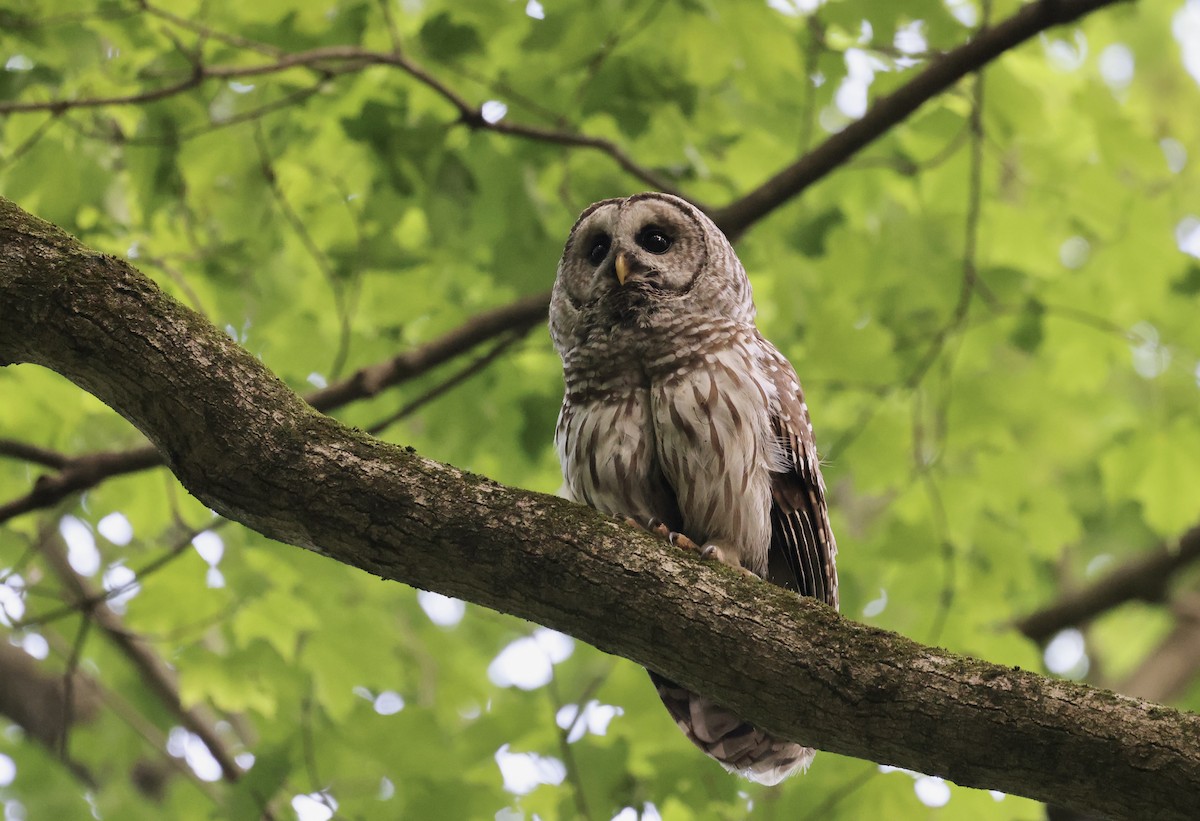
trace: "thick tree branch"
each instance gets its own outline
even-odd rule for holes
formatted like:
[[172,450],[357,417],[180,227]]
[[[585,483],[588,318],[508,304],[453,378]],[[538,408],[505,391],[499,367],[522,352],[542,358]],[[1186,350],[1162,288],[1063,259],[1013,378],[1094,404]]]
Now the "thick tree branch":
[[[429,342],[384,361],[362,368],[343,380],[309,394],[306,399],[317,411],[330,412],[360,399],[374,396],[385,389],[415,378],[491,339],[505,335],[520,337],[545,320],[549,298],[549,292],[522,298],[511,304],[477,314],[460,326]],[[147,446],[124,451],[104,452],[62,458],[62,464],[53,464],[59,455],[38,447],[6,439],[0,441],[0,456],[19,458],[57,468],[57,473],[39,476],[29,494],[0,505],[0,524],[22,514],[54,505],[72,493],[88,489],[109,478],[158,466],[164,462],[155,447]]]
[[505,487],[374,439],[317,413],[222,332],[171,299],[123,261],[87,250],[67,235],[0,198],[0,363],[32,362],[54,369],[115,408],[154,441],[185,486],[212,508],[272,538],[307,548],[386,578],[466,599],[554,627],[657,670],[715,698],[771,731],[823,749],[945,776],[963,785],[986,787],[1118,817],[1188,818],[1194,816],[1193,793],[1200,776],[1200,718],[1088,687],[967,659],[841,618],[826,606],[701,563],[615,521],[561,500]]
[[970,41],[936,59],[915,77],[890,94],[878,99],[863,116],[737,200],[711,213],[714,220],[732,239],[739,236],[751,225],[793,198],[916,111],[926,102],[968,74],[979,69],[1006,51],[1050,28],[1075,21],[1088,13],[1123,0],[1041,0],[1029,4],[1016,14],[992,28],[983,31]]

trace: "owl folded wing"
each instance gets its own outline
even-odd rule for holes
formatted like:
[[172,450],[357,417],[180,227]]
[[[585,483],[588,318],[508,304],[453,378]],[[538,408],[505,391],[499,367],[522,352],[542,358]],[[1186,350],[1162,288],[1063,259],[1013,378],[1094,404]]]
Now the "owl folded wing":
[[772,472],[771,542],[769,558],[769,580],[836,607],[838,603],[838,584],[835,564],[836,546],[829,521],[824,487],[807,412],[802,396],[791,374],[787,374],[787,390],[779,390],[779,408],[773,409],[771,421],[783,457],[780,471]]

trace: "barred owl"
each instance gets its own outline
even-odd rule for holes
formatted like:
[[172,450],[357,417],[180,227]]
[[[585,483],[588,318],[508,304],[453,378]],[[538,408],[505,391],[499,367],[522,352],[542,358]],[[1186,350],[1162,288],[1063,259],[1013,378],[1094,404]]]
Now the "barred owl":
[[[550,308],[550,331],[564,366],[565,396],[555,435],[568,498],[642,523],[657,520],[659,531],[685,535],[677,543],[703,546],[700,553],[837,607],[836,552],[807,408],[793,366],[757,331],[750,283],[727,238],[707,216],[686,201],[670,195],[649,193],[598,202],[585,210],[572,229],[559,264]],[[763,784],[774,784],[810,763],[815,751],[760,731],[720,706],[652,672],[651,677],[667,709],[689,739],[728,770]]]

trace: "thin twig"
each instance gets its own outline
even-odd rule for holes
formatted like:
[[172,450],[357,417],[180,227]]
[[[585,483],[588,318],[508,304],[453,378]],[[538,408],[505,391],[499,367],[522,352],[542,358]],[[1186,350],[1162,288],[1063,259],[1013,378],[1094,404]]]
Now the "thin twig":
[[6,28],[16,31],[29,31],[48,28],[56,26],[85,23],[97,20],[104,21],[115,21],[125,19],[138,14],[134,9],[116,9],[101,11],[54,15],[41,18],[28,18],[18,14],[10,12],[6,8],[5,23]]
[[139,0],[139,4],[143,11],[164,21],[197,34],[206,39],[214,40],[239,49],[251,50],[269,57],[278,57],[285,53],[282,49],[238,35],[218,31],[191,20],[178,16],[145,0]]
[[1182,596],[1169,607],[1176,621],[1172,629],[1145,658],[1136,669],[1113,688],[1118,692],[1158,703],[1170,704],[1175,702],[1185,694],[1200,671],[1200,594],[1189,593]]
[[388,427],[409,416],[433,400],[443,395],[483,370],[515,343],[524,338],[528,330],[514,332],[498,341],[490,350],[467,365],[448,378],[407,403],[389,416],[367,428],[368,432],[376,436],[381,435]]
[[0,161],[0,168],[10,165],[34,147],[56,122],[60,119],[58,115],[52,113],[20,143],[11,149]]
[[167,550],[141,567],[134,570],[133,578],[127,582],[102,592],[98,591],[53,610],[18,620],[13,626],[18,629],[23,629],[42,626],[82,610],[87,611],[129,592],[142,584],[148,578],[167,566],[184,553],[198,534],[204,532],[217,530],[228,524],[229,520],[219,519],[204,527],[187,531]]
[[158,268],[181,290],[185,298],[193,309],[207,318],[211,318],[209,313],[205,308],[199,296],[191,286],[183,272],[163,258],[150,256],[143,254],[138,257],[148,265]]
[[398,68],[439,95],[457,110],[459,122],[475,130],[487,130],[554,144],[595,149],[609,155],[624,170],[655,188],[664,191],[674,191],[669,181],[637,163],[622,149],[610,140],[576,133],[502,121],[490,122],[484,118],[480,107],[474,106],[458,93],[417,63],[402,54],[373,51],[354,46],[327,46],[280,56],[272,62],[243,66],[230,65],[212,66],[197,63],[187,78],[157,89],[135,93],[102,97],[85,97],[44,101],[20,101],[0,102],[0,114],[14,114],[43,111],[59,114],[74,109],[111,107],[146,104],[187,92],[210,80],[230,80],[272,75],[296,68],[316,68],[331,77],[378,65]]
[[880,774],[877,765],[871,765],[868,769],[844,782],[839,786],[827,793],[825,800],[805,816],[804,821],[817,821],[831,817],[835,808],[843,801]]
[[63,469],[72,459],[62,453],[16,440],[5,438],[0,438],[0,456],[38,464],[58,470]]
[[[967,212],[965,220],[960,297],[950,324],[950,333],[959,330],[965,323],[972,299],[976,293],[985,292],[986,288],[978,273],[977,252],[982,200],[982,175],[984,132],[982,122],[984,102],[984,75],[981,69],[974,77],[972,106],[969,121],[971,153],[967,190]],[[935,466],[927,463],[917,454],[917,469],[924,478],[926,487],[942,530],[941,546],[944,570],[942,590],[934,617],[931,642],[937,643],[948,619],[955,595],[957,574],[957,548],[949,533],[948,519],[940,489],[933,474]],[[935,426],[935,438],[940,451],[945,432],[943,424]],[[982,26],[986,31],[991,5],[985,0]],[[948,401],[948,395],[938,408],[938,417],[944,420]],[[947,382],[952,365],[946,357]],[[919,439],[914,434],[914,449],[920,448]]]
[[352,319],[345,286],[323,252],[313,239],[304,222],[285,194],[274,169],[274,161],[267,144],[261,120],[255,120],[253,130],[254,140],[259,156],[261,171],[274,200],[285,220],[291,227],[308,255],[327,282],[334,297],[334,305],[339,321],[338,345],[330,369],[334,378],[338,378],[349,355]]
[[[585,720],[585,712],[587,704],[595,693],[608,677],[612,668],[611,664],[604,672],[591,680],[584,689],[576,702],[577,712],[573,720],[557,734],[559,750],[567,773],[567,778],[572,788],[572,795],[576,808],[577,816],[588,821],[594,817],[588,804],[580,769],[570,742],[570,737],[580,722]],[[559,690],[556,677],[552,677],[549,683],[549,687],[556,718],[558,713],[566,704]]]
[[328,412],[356,400],[374,396],[384,389],[415,377],[484,342],[510,332],[526,331],[545,321],[549,300],[549,292],[527,296],[505,306],[483,312],[437,339],[387,360],[361,369],[340,382],[310,394],[305,398],[313,407],[323,412]]
[[67,662],[63,676],[62,729],[57,752],[61,761],[69,763],[71,760],[69,754],[69,740],[72,726],[75,720],[74,709],[75,692],[74,686],[82,651],[92,624],[89,613],[83,613]]
[[403,51],[402,40],[392,9],[392,4],[391,0],[378,0],[378,4],[386,26],[392,45],[392,53],[399,56]]
[[87,128],[69,116],[63,118],[64,123],[86,137],[122,145],[145,146],[175,146],[204,135],[247,122],[254,122],[274,112],[291,108],[325,89],[330,78],[321,76],[314,84],[283,96],[269,103],[201,125],[160,136],[128,135],[121,133],[106,134]]

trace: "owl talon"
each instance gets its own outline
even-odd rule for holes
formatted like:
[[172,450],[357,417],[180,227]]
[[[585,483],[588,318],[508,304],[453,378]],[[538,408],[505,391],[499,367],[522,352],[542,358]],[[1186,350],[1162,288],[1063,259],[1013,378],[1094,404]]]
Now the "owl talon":
[[715,544],[710,543],[704,546],[700,551],[700,559],[710,561],[717,561],[727,566],[736,570],[741,574],[756,579],[760,578],[755,573],[742,566],[738,558],[734,555],[727,554],[722,548]]
[[672,534],[668,527],[659,519],[653,517],[643,522],[631,517],[622,517],[622,521],[627,525],[652,533],[670,541]]
[[676,532],[670,532],[666,534],[667,541],[673,546],[685,550],[695,552],[699,552],[701,548],[692,540],[684,534]]

